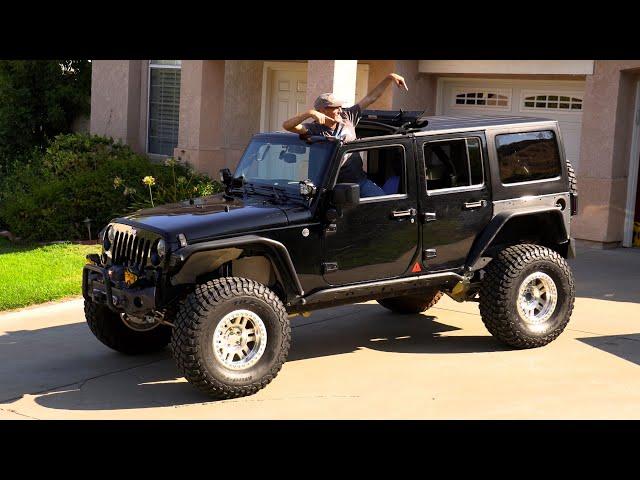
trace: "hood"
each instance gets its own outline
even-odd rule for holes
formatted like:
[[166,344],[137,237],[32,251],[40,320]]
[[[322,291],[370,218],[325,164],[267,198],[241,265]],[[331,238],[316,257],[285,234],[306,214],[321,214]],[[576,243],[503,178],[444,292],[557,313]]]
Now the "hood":
[[153,208],[141,210],[115,220],[115,221],[166,235],[168,240],[174,242],[177,235],[181,233],[185,235],[189,243],[226,235],[288,225],[288,218],[285,212],[287,205],[277,206],[265,201],[264,197],[251,197],[243,199],[235,198],[231,200],[225,199],[223,193],[206,197],[194,199],[192,204],[188,201],[164,205]]

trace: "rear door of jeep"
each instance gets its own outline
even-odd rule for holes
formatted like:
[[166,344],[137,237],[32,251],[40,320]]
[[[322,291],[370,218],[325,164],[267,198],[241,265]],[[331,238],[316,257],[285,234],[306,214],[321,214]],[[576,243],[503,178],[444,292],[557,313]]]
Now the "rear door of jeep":
[[418,169],[420,196],[420,217],[422,231],[423,264],[429,272],[461,269],[475,238],[491,220],[492,208],[487,145],[484,131],[477,131],[415,137],[417,141]]

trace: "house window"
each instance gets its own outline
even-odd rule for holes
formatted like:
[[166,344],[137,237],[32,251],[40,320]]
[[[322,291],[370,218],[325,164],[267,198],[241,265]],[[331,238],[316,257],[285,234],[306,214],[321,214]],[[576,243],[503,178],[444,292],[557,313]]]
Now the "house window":
[[470,106],[473,108],[482,107],[480,108],[510,110],[511,90],[509,89],[462,89],[460,88],[455,90],[454,103],[455,107],[463,107]]
[[548,93],[523,92],[523,96],[521,110],[548,110],[570,112],[581,112],[583,100],[582,95],[575,93],[560,92]]
[[181,60],[151,60],[149,66],[148,142],[147,153],[172,156],[178,141],[179,111],[180,96]]

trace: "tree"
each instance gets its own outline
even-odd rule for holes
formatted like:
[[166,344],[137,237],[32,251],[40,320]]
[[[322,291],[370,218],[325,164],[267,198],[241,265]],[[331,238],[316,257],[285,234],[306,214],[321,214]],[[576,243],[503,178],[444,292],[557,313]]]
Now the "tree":
[[91,64],[89,60],[30,60],[26,61],[2,60],[0,64],[0,168],[31,154],[34,149],[43,150],[55,135],[62,133],[70,133],[73,121],[79,116],[90,112]]

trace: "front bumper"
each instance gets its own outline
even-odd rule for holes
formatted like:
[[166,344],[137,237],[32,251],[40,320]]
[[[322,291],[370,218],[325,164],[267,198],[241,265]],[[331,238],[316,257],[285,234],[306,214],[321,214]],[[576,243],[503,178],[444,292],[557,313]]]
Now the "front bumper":
[[105,305],[113,311],[119,313],[123,312],[135,316],[142,316],[156,309],[157,297],[157,290],[155,286],[141,287],[127,287],[120,282],[114,282],[110,279],[108,269],[94,264],[86,264],[83,269],[82,282],[82,293],[84,298],[98,304]]

